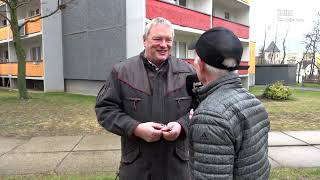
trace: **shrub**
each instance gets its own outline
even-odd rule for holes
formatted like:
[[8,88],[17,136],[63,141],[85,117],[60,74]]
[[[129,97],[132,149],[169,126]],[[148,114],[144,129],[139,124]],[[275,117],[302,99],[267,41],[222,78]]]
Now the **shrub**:
[[284,86],[282,82],[278,81],[273,84],[267,86],[264,91],[263,93],[263,97],[270,99],[277,100],[285,100],[289,99],[289,96],[292,95],[292,90],[288,87]]

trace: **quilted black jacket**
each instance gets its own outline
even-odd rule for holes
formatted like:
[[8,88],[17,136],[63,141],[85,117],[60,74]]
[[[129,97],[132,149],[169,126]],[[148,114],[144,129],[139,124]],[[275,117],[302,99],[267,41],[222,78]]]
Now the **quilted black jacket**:
[[219,179],[241,179],[246,180],[269,179],[270,165],[268,158],[268,138],[269,124],[268,115],[264,107],[258,99],[241,86],[241,81],[237,75],[230,73],[230,75],[224,77],[206,86],[196,90],[196,95],[201,102],[192,117],[189,132],[190,165],[191,169],[192,179],[202,180]]

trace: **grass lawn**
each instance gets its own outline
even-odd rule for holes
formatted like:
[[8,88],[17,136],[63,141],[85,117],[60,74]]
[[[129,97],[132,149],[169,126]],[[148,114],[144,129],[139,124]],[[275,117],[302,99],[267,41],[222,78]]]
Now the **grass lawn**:
[[[8,176],[0,177],[0,179],[9,180],[114,180],[115,178],[116,177],[109,174],[101,173],[92,173],[90,174],[74,174],[58,175],[52,174],[42,175],[38,175],[16,176]],[[294,180],[292,179],[299,180],[319,180],[320,178],[320,168],[277,168],[275,169],[271,169],[270,180]]]
[[277,169],[272,169],[271,172],[270,179],[273,180],[319,180],[320,178],[320,168],[275,168]]
[[[15,136],[19,137],[69,135],[100,134],[107,133],[104,129],[100,127],[96,120],[94,109],[95,97],[91,96],[78,95],[63,93],[30,93],[33,99],[25,100],[17,100],[18,95],[16,91],[11,91],[0,89],[0,136]],[[309,91],[293,90],[293,94],[291,99],[286,101],[274,101],[262,99],[262,101],[269,113],[272,131],[289,130],[320,130],[320,92]],[[263,91],[264,87],[254,87],[249,90],[257,96],[261,95]]]
[[302,83],[304,84],[300,83],[297,83],[293,86],[298,87],[305,87],[316,88],[320,88],[320,83]]
[[29,175],[11,176],[6,176],[0,177],[1,180],[115,180],[115,176],[110,173],[98,172],[96,173],[92,173],[86,174],[82,173],[76,174],[71,174],[59,175],[52,173],[53,174],[34,175]]
[[[271,130],[274,131],[300,130],[320,130],[320,91],[311,91],[293,90],[293,94],[289,100],[285,101],[278,101],[263,99],[261,99],[269,114],[270,121],[271,125]],[[262,95],[264,87],[254,87],[249,90],[258,97]]]
[[63,93],[30,93],[33,99],[25,100],[18,100],[16,91],[0,90],[0,136],[24,136],[28,137],[35,136],[73,135],[90,134],[99,134],[105,132],[96,121],[94,109],[95,97],[91,96],[76,95]]

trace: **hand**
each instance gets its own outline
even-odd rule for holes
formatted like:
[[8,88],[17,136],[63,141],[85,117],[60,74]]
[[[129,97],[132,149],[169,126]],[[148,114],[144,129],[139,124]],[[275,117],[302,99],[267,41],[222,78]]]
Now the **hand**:
[[177,122],[171,122],[169,123],[161,129],[164,139],[168,140],[169,141],[173,141],[177,139],[180,134],[181,130],[181,125]]
[[162,124],[152,122],[148,122],[146,123],[142,123],[137,126],[134,130],[134,135],[141,138],[147,142],[153,142],[157,141],[161,138],[162,134],[162,132],[160,129],[164,127]]

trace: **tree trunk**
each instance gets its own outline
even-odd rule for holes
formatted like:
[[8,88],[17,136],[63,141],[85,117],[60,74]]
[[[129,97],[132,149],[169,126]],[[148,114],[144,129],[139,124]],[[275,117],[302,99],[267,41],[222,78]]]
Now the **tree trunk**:
[[[27,90],[26,85],[26,78],[25,80],[26,74],[26,55],[25,51],[22,46],[21,35],[20,37],[19,26],[17,16],[17,9],[11,8],[10,11],[11,20],[11,24],[10,24],[13,35],[13,41],[18,61],[18,84],[19,98],[22,99],[29,99],[30,97]],[[16,7],[17,5],[17,0],[11,0],[10,3],[11,3],[11,7]]]

